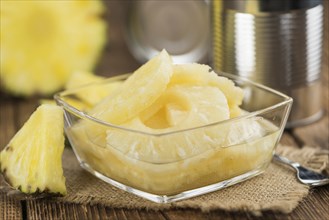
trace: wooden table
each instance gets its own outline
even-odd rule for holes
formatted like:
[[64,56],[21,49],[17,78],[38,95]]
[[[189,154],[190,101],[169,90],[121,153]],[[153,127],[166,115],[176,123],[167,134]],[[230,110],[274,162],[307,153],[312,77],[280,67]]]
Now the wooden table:
[[[292,213],[288,215],[268,211],[264,213],[263,217],[256,217],[246,212],[237,212],[215,211],[208,213],[204,213],[190,209],[179,210],[157,211],[134,210],[120,209],[95,205],[59,204],[49,201],[45,199],[40,201],[16,201],[9,197],[0,190],[0,219],[192,219],[291,219],[318,219],[320,220],[329,219],[329,185],[312,189],[310,194],[306,197]],[[98,74],[110,76],[131,71],[137,68],[139,65],[129,53],[123,38],[124,26],[124,19],[127,13],[127,3],[118,1],[108,1],[107,6],[110,12],[106,14],[106,18],[109,22],[110,26],[109,32],[110,40],[102,58],[96,70]],[[323,73],[323,100],[325,111],[325,116],[316,123],[286,131],[282,138],[281,143],[301,147],[305,145],[318,146],[329,149],[329,141],[328,102],[329,98],[328,89],[328,46],[325,46],[324,54]],[[8,143],[11,138],[27,119],[38,104],[38,98],[22,99],[14,98],[2,93],[0,96],[0,150]],[[328,42],[328,12],[326,15],[326,31],[325,42]],[[328,11],[328,2],[326,2],[326,11]]]

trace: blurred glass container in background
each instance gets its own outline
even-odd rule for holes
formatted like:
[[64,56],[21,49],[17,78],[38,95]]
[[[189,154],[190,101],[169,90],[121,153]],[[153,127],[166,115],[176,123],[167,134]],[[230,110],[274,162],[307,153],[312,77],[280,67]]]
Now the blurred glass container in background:
[[[287,127],[293,127],[313,122],[322,117],[321,70],[323,35],[323,0],[233,0],[229,1],[221,0],[213,0],[212,5],[212,43],[213,53],[212,60],[215,70],[232,73],[264,84],[279,90],[292,97],[294,102]],[[266,99],[258,94],[245,94],[255,98]]]
[[152,0],[146,1],[136,1],[131,4],[131,8],[128,14],[128,19],[126,37],[128,47],[136,59],[142,63],[148,60],[152,57],[160,52],[164,47],[172,56],[173,62],[178,63],[195,62],[199,62],[203,63],[207,61],[209,53],[210,39],[210,16],[208,4],[204,0],[188,1],[174,1]]

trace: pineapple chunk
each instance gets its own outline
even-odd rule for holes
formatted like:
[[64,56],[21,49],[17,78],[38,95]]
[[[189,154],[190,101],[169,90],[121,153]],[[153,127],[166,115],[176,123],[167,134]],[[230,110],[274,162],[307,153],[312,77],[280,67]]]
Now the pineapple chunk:
[[170,88],[175,92],[180,93],[185,99],[189,101],[192,108],[188,112],[187,117],[182,121],[182,111],[178,112],[177,113],[177,109],[185,109],[183,104],[183,108],[179,108],[179,103],[177,103],[173,106],[172,104],[167,107],[167,117],[173,127],[178,126],[185,128],[189,128],[194,127],[205,125],[229,119],[230,115],[228,104],[228,101],[225,96],[221,90],[215,87],[205,86],[191,86],[181,85]]
[[0,34],[0,80],[3,87],[9,92],[15,95],[28,96],[35,94],[49,95],[62,88],[71,74],[76,70],[89,71],[94,67],[106,40],[106,24],[101,16],[104,10],[104,6],[100,0],[86,1],[82,0],[70,1],[35,1],[0,1],[0,25],[1,29]]
[[179,84],[195,85],[204,86],[212,86],[217,87],[223,92],[227,99],[230,109],[232,116],[236,117],[240,112],[237,107],[242,104],[243,96],[243,90],[240,88],[234,85],[233,81],[225,77],[218,76],[209,66],[201,64],[194,63],[192,64],[184,64],[174,65],[173,68],[174,72],[169,84],[169,87]]
[[[91,106],[87,104],[86,103],[76,99],[70,97],[67,97],[63,98],[63,100],[70,105],[75,108],[83,111],[91,108]],[[40,99],[39,102],[40,105],[45,104],[49,104],[56,105],[56,101],[52,99]]]
[[87,84],[101,81],[105,79],[104,77],[99,76],[92,74],[94,73],[89,72],[77,71],[72,74],[68,80],[65,86],[66,89],[71,89],[79,87]]
[[[172,74],[172,63],[171,58],[164,49],[162,52],[146,63],[134,72],[127,80],[123,82],[121,86],[91,109],[88,113],[92,116],[103,121],[115,124],[122,124],[134,118],[151,105],[159,98],[166,89]],[[104,146],[106,145],[106,131],[107,127],[97,125],[86,120],[78,123],[87,133],[86,135],[91,139],[98,142],[99,145]]]
[[8,183],[14,188],[28,194],[35,193],[50,193],[66,195],[65,178],[63,175],[62,162],[62,157],[64,146],[64,139],[63,130],[64,126],[63,117],[63,111],[61,107],[50,104],[43,104],[36,110],[0,154],[0,169]]
[[172,63],[171,58],[167,52],[164,49],[161,53],[150,60],[134,72],[122,85],[119,90],[117,90],[115,94],[109,96],[95,106],[95,108],[91,110],[90,114],[96,118],[115,124],[121,124],[131,119],[136,116],[145,109],[154,103],[161,95],[165,90],[170,80],[172,73]]
[[[73,89],[79,87],[81,88],[75,93],[78,99],[82,100],[81,101],[86,103],[86,105],[93,106],[100,102],[100,101],[106,97],[119,87],[122,83],[123,82],[118,81],[110,83],[103,83],[105,84],[99,83],[99,84],[96,82],[100,82],[106,78],[99,76],[97,76],[89,72],[83,72],[79,71],[72,74],[68,81],[66,85],[66,89]],[[88,85],[88,84],[90,84],[91,83],[96,83],[92,85]],[[86,87],[82,88],[80,87],[83,86],[86,85]]]
[[52,99],[40,99],[39,102],[40,105],[45,104],[49,104],[56,105],[56,101]]
[[[167,126],[173,129],[184,129],[199,126],[224,120],[229,119],[229,110],[227,100],[223,93],[218,88],[209,86],[203,86],[177,85],[167,89],[160,98],[149,107],[143,111],[140,115],[141,120],[147,125],[149,120],[155,121],[154,116],[160,123],[161,121],[160,117],[165,118]],[[153,126],[148,126],[152,128],[165,128],[162,126],[157,127]],[[166,112],[163,114],[158,114],[162,112]]]
[[[155,134],[160,133],[173,132],[184,129],[191,128],[229,119],[229,108],[224,94],[217,88],[212,87],[188,86],[178,86],[172,87],[167,91],[168,95],[163,100],[169,101],[164,103],[162,108],[145,122],[137,117],[130,121],[122,125],[122,126],[143,132],[151,133]],[[208,150],[214,147],[214,140],[218,134],[217,127],[215,132],[212,127],[208,128],[198,129],[158,137],[150,135],[133,132],[122,131],[118,129],[108,129],[107,134],[107,141],[108,147],[114,147],[129,156],[147,161],[156,162],[168,162],[186,158]],[[185,101],[180,105],[177,97],[184,97]],[[171,102],[171,97],[174,97],[175,102]],[[187,106],[184,102],[190,103]],[[221,137],[225,134],[222,131]],[[163,113],[164,108],[167,112]],[[181,112],[177,113],[178,108]]]

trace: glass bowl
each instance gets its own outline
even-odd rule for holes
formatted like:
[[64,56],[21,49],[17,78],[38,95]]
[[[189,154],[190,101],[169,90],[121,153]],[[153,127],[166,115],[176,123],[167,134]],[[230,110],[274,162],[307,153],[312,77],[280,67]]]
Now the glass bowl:
[[229,74],[221,73],[221,75],[229,78],[244,90],[245,96],[241,107],[246,112],[241,116],[223,121],[187,129],[168,132],[147,132],[114,125],[95,118],[88,114],[89,105],[85,103],[85,96],[93,95],[99,89],[127,79],[129,74],[113,77],[106,80],[56,94],[55,99],[58,105],[64,107],[65,125],[65,132],[82,167],[98,178],[116,187],[144,198],[159,203],[166,203],[180,200],[208,193],[243,181],[262,173],[270,163],[277,144],[284,129],[290,110],[292,102],[291,98],[279,92],[264,86]]

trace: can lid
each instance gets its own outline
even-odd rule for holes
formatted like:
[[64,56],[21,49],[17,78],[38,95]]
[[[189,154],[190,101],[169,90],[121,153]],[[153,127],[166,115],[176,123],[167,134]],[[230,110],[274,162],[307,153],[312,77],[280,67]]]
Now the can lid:
[[134,4],[128,20],[127,29],[127,43],[130,50],[137,60],[144,62],[148,60],[164,48],[172,55],[173,63],[198,62],[206,60],[210,42],[210,21],[208,4],[204,1],[199,1],[139,1]]

